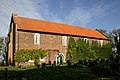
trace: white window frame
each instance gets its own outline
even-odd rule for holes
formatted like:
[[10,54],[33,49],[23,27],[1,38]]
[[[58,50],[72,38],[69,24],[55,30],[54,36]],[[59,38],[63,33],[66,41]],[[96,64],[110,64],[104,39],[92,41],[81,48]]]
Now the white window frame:
[[100,46],[103,46],[103,40],[98,41],[100,42]]
[[84,39],[87,43],[88,39],[88,38],[84,38]]
[[62,44],[63,46],[67,46],[67,36],[62,36]]
[[34,35],[34,43],[35,45],[39,45],[40,43],[40,34],[36,33]]

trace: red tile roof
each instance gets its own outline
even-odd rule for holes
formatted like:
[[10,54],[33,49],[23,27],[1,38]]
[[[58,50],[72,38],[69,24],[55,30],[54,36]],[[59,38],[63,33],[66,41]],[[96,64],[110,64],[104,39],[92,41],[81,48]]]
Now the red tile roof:
[[27,18],[22,17],[18,16],[13,16],[14,21],[17,25],[18,23],[17,29],[28,30],[36,31],[47,32],[60,34],[73,35],[78,36],[82,36],[96,38],[107,39],[107,40],[109,39],[102,34],[96,30],[90,29],[91,28],[86,28],[75,26],[64,24],[53,22],[46,21],[40,20],[38,20]]

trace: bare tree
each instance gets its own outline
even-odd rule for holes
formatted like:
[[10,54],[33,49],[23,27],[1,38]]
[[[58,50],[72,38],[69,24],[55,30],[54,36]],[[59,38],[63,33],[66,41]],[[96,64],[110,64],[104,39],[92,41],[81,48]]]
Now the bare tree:
[[110,32],[110,35],[113,41],[112,42],[116,49],[117,49],[117,52],[120,56],[120,28],[118,28],[111,31],[113,32]]

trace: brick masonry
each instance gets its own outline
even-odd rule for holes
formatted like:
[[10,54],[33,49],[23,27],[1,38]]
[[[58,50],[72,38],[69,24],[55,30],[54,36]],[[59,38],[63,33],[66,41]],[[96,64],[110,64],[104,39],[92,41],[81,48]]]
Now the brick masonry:
[[[41,48],[49,51],[47,51],[47,54],[50,54],[50,60],[53,64],[54,61],[56,61],[56,56],[60,53],[62,53],[64,57],[65,55],[66,57],[67,47],[68,46],[63,46],[62,43],[62,36],[61,35],[57,35],[49,34],[39,33],[40,35],[40,44],[39,45],[35,45],[34,42],[34,34],[36,33],[31,32],[17,31],[17,33],[16,38],[17,36],[16,41],[16,52],[17,50],[26,49],[40,49]],[[49,62],[48,57],[48,55],[45,57],[45,62],[48,63]]]
[[[47,55],[44,59],[47,64],[50,60],[52,64],[55,61],[57,61],[57,56],[60,54],[64,55],[63,56],[63,62],[67,61],[66,60],[67,46],[63,46],[62,43],[62,36],[66,36],[65,35],[61,35],[57,34],[46,33],[37,32],[37,33],[41,34],[40,35],[40,43],[39,45],[35,45],[34,42],[34,35],[36,32],[32,31],[27,31],[23,30],[25,31],[21,30],[22,31],[18,30],[17,29],[17,24],[14,24],[14,26],[12,22],[10,26],[10,28],[9,37],[8,35],[10,42],[9,40],[8,49],[8,61],[13,62],[14,58],[14,52],[18,51],[16,50],[27,49],[39,49],[41,48],[47,50]],[[94,40],[94,41],[98,41],[99,43],[99,39],[88,38],[88,39],[90,43]],[[70,36],[67,36],[67,44],[69,41]],[[80,37],[74,37],[75,41],[76,40]],[[110,41],[104,40],[104,43],[106,43]],[[15,47],[15,51],[14,49]]]

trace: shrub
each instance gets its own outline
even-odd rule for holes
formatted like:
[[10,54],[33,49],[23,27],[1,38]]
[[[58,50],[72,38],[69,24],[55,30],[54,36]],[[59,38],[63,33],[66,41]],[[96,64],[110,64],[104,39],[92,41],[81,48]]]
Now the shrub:
[[20,63],[21,62],[25,62],[29,60],[30,60],[30,56],[28,52],[28,50],[25,50],[24,49],[17,51],[15,54],[15,61]]
[[34,63],[36,67],[37,66],[39,69],[39,59],[35,59]]
[[73,63],[74,63],[76,51],[76,43],[74,39],[75,38],[70,37],[68,46],[67,57],[66,55],[67,60],[68,60]]
[[[29,60],[34,60],[36,62],[34,62],[36,66],[39,64],[39,58],[41,57],[45,57],[46,55],[46,50],[38,49],[39,50],[32,49],[34,50],[27,50],[21,49],[23,50],[18,50],[15,54],[15,61],[19,63],[22,62],[27,62]],[[19,64],[18,63],[18,65],[19,65]]]
[[77,41],[73,40],[75,39],[71,37],[69,40],[68,48],[67,55],[66,54],[67,60],[68,60],[73,63],[75,63],[79,61],[80,60],[86,60],[86,61],[90,60],[103,59],[107,60],[110,59],[110,55],[112,55],[112,52],[111,47],[109,43],[102,46],[99,45],[97,41],[92,41],[92,44],[88,43],[90,42],[85,40],[81,38],[80,37]]

